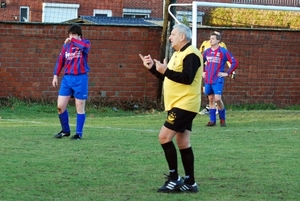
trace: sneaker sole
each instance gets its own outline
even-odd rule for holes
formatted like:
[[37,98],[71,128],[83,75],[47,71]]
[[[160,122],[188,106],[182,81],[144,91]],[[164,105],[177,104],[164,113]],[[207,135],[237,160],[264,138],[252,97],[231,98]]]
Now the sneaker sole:
[[158,193],[178,193],[177,189],[175,190],[165,191],[161,191],[157,190]]
[[187,186],[185,184],[183,185],[177,189],[179,192],[184,193],[195,193],[199,192],[198,187],[197,185],[197,187],[192,189]]

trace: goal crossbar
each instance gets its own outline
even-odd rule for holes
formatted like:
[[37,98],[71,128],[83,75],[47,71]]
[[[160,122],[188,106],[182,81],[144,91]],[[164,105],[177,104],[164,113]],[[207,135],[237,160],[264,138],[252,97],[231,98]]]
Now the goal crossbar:
[[171,11],[171,7],[176,6],[192,6],[192,45],[197,46],[197,10],[198,6],[209,7],[214,7],[233,8],[253,9],[266,10],[274,10],[289,11],[293,11],[300,12],[300,8],[298,7],[277,6],[275,6],[257,5],[245,4],[237,4],[225,3],[205,2],[193,1],[192,4],[179,4],[173,3],[175,4],[170,4],[168,8],[168,11],[172,18],[178,23],[180,23],[180,22]]

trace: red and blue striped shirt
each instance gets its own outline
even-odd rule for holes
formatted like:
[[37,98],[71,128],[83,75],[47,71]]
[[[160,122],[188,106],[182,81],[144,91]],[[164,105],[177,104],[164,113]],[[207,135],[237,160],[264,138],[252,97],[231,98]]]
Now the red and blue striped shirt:
[[54,75],[58,76],[63,68],[64,68],[64,74],[74,75],[83,74],[84,74],[90,71],[90,69],[88,65],[88,53],[90,49],[91,45],[89,40],[81,39],[83,40],[78,40],[74,38],[72,38],[70,42],[71,43],[65,44],[63,46],[61,52],[59,56],[55,65],[54,71]]
[[[208,49],[204,51],[203,56],[204,63],[207,62],[203,71],[206,72],[205,81],[206,84],[214,84],[218,79],[218,73],[221,72],[225,72],[229,75],[230,74],[238,67],[238,62],[228,50],[223,47],[219,46],[216,50],[212,50],[212,48],[208,48]],[[229,69],[226,72],[225,70],[226,63],[227,61],[231,64]]]

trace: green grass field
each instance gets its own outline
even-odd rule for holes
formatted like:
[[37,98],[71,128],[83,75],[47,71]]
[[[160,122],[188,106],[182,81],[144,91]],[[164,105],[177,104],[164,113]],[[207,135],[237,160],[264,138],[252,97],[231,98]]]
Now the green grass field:
[[[227,128],[222,128],[218,126],[210,128],[204,126],[208,120],[208,115],[198,115],[194,121],[192,137],[192,145],[195,156],[195,170],[196,180],[200,187],[200,192],[196,194],[159,194],[155,190],[165,182],[163,173],[167,173],[168,169],[163,152],[158,142],[157,135],[166,117],[166,113],[157,111],[145,113],[133,112],[114,112],[109,109],[87,109],[87,116],[83,140],[74,141],[69,139],[56,139],[52,136],[60,130],[55,107],[39,105],[27,106],[15,104],[13,107],[0,107],[0,149],[1,153],[0,166],[0,201],[18,200],[69,201],[103,200],[126,201],[187,201],[216,201],[220,201],[299,200],[300,196],[300,110],[227,111]],[[74,132],[75,126],[75,110],[72,106],[69,110],[71,127]],[[184,176],[181,160],[179,157],[179,173]]]

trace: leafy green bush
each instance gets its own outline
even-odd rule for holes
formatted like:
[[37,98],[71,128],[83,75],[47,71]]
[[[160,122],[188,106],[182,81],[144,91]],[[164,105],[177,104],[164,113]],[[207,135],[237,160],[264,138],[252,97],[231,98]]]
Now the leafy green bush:
[[287,106],[283,109],[290,110],[300,110],[300,105],[294,105],[290,106]]
[[226,106],[227,109],[232,110],[273,110],[280,109],[279,107],[273,104],[241,104],[239,105],[230,105]]
[[[93,112],[101,111],[103,113],[122,113],[126,111],[144,112],[159,111],[163,111],[163,107],[162,105],[152,101],[125,100],[117,101],[111,100],[107,98],[100,98],[96,100],[91,100],[87,101],[86,107],[86,111]],[[13,97],[8,98],[0,98],[0,110],[1,108],[3,113],[4,111],[9,112],[13,111],[15,112],[22,111],[26,110],[28,113],[33,112],[56,113],[56,102],[45,101],[41,100],[40,101],[36,100],[35,101],[26,99],[21,100]],[[300,105],[292,105],[284,107],[280,107],[274,104],[239,104],[235,105],[226,105],[227,110],[275,110],[279,109],[294,110],[300,110]],[[70,102],[68,108],[75,111],[75,104],[72,98]]]
[[227,8],[216,8],[211,10],[211,12],[205,20],[205,24],[212,26],[236,27],[256,27],[275,28],[279,28],[300,29],[300,12],[284,11],[277,11],[263,10],[249,9]]

